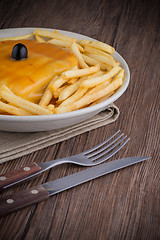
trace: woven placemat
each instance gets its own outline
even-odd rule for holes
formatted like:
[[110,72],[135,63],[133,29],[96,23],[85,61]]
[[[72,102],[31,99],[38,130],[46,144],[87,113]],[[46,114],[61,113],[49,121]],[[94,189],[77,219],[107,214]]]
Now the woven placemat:
[[106,110],[101,112],[95,116],[89,119],[84,122],[66,128],[55,130],[43,132],[31,133],[17,133],[0,131],[0,164],[10,160],[12,160],[44,148],[54,144],[65,140],[83,133],[97,128],[108,124],[113,122],[118,118],[119,114],[119,109],[113,104],[112,104],[108,106]]

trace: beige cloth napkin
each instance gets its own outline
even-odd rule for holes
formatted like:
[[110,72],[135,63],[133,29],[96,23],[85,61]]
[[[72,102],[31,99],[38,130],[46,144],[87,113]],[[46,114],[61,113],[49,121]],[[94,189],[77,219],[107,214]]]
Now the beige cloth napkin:
[[38,150],[49,146],[54,144],[65,140],[83,133],[97,128],[108,124],[115,121],[118,118],[119,114],[119,109],[113,104],[109,105],[106,110],[101,112],[95,116],[89,119],[84,122],[66,128],[55,130],[45,132],[27,133],[17,133],[0,131],[0,164],[5,162],[28,154]]

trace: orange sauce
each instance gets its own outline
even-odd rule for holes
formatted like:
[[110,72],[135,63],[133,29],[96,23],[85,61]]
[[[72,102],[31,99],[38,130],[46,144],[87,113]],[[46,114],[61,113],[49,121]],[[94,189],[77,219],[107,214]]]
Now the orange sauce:
[[[50,81],[54,76],[59,75],[64,71],[69,69],[73,66],[78,65],[77,59],[72,53],[61,48],[57,46],[47,43],[39,43],[33,40],[21,40],[17,41],[6,41],[0,42],[0,85],[4,84],[12,90],[15,94],[20,96],[33,102],[38,102],[44,91],[45,87]],[[18,61],[11,59],[12,50],[15,44],[19,43],[19,42],[24,44],[28,50],[28,58],[24,60],[18,60]]]

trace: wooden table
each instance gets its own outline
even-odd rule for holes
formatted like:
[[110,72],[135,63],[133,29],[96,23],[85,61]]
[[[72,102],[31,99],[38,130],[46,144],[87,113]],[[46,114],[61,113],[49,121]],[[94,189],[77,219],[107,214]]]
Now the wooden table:
[[[86,133],[26,156],[4,164],[0,170],[4,172],[34,161],[39,162],[43,159],[47,161],[54,158],[58,158],[79,153],[99,143],[119,129],[123,131],[131,137],[131,142],[112,159],[139,155],[152,156],[150,160],[100,178],[54,196],[48,200],[11,214],[0,219],[0,240],[29,240],[36,239],[41,240],[49,239],[53,240],[62,239],[74,240],[79,239],[87,240],[130,239],[151,240],[160,239],[160,182],[159,145],[158,141],[159,133],[158,117],[159,101],[159,59],[160,49],[159,18],[160,14],[158,1],[104,1],[70,1],[40,1],[14,0],[10,1],[0,0],[0,27],[4,29],[12,27],[28,27],[35,26],[62,29],[83,34],[113,45],[120,54],[127,60],[131,73],[131,79],[129,87],[125,93],[116,103],[121,113],[119,119],[114,123]],[[1,197],[10,193],[76,172],[83,168],[68,164],[57,167],[30,181],[5,191]]]

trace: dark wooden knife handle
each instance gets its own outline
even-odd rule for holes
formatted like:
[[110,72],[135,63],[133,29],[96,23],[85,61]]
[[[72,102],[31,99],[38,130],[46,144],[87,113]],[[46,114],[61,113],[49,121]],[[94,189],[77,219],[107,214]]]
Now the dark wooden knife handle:
[[29,205],[34,204],[47,199],[49,198],[49,194],[47,190],[41,185],[37,185],[39,186],[31,187],[33,188],[23,190],[16,193],[8,196],[0,200],[0,217],[4,216],[14,211],[16,211],[25,207]]
[[27,177],[31,175],[40,171],[41,171],[41,169],[36,163],[32,163],[32,164],[24,166],[24,167],[10,171],[1,175],[0,176],[0,191],[6,186],[15,182],[17,182],[17,181]]

